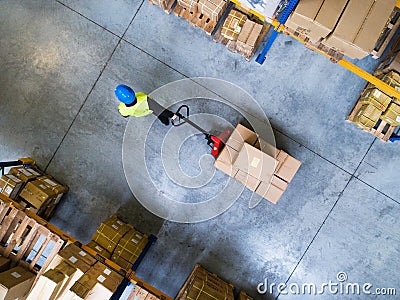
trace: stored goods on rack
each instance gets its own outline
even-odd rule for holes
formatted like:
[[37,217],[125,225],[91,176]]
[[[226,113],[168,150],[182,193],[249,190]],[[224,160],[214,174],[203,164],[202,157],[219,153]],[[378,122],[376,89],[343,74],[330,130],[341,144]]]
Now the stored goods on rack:
[[400,12],[397,7],[396,7],[388,21],[383,31],[382,32],[380,37],[371,53],[373,58],[377,59],[381,57],[386,49],[388,45],[394,36],[400,24]]
[[156,295],[142,287],[138,286],[140,285],[135,285],[131,292],[127,298],[127,300],[154,300],[161,299],[160,297]]
[[193,26],[197,27],[205,31],[209,35],[211,35],[217,25],[218,21],[224,13],[228,5],[228,3],[224,0],[200,0],[195,4],[189,1],[192,0],[183,0],[183,3],[179,3],[175,6],[174,10],[174,14],[179,17],[181,17],[189,22]]
[[[258,23],[257,18],[249,15],[246,15],[242,12],[236,10],[232,10],[225,20],[224,25],[217,30],[214,36],[213,40],[226,46],[229,51],[242,55],[245,59],[249,61],[257,50],[269,28],[269,25],[265,23],[262,24]],[[237,20],[237,22],[233,21]]]
[[149,3],[153,5],[159,6],[161,8],[168,14],[170,14],[172,10],[174,3],[175,5],[175,0],[148,0]]
[[[13,299],[25,299],[29,292],[35,280],[36,274],[27,269],[20,266],[15,267],[1,273],[0,274],[0,299],[6,299],[4,300]],[[37,298],[41,300],[43,299]]]
[[290,17],[284,25],[293,31],[302,33],[308,37],[312,44],[319,43],[343,53],[350,58],[356,58],[360,59],[370,54],[375,48],[378,41],[381,37],[393,17],[393,10],[396,4],[396,0],[381,0],[377,1],[373,0],[364,1],[352,0],[319,0],[315,1],[300,1]]
[[228,300],[234,300],[234,293],[233,295],[234,286],[231,284],[224,281],[214,274],[209,272],[198,264],[196,264],[193,270],[182,287],[175,299],[176,300],[186,300],[205,299]]
[[[215,167],[241,183],[249,189],[271,202],[275,204],[279,201],[301,165],[301,162],[291,156],[282,150],[278,150],[273,146],[264,141],[260,140],[256,133],[240,124],[235,129],[227,142],[225,147],[214,164]],[[272,173],[268,173],[269,169]]]

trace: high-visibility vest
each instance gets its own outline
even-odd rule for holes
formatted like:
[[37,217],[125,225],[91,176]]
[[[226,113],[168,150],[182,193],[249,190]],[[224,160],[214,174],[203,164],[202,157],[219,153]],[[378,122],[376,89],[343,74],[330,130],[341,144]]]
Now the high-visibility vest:
[[141,92],[136,92],[138,93],[135,93],[137,103],[131,107],[127,107],[123,102],[120,103],[118,108],[121,115],[125,117],[129,116],[140,117],[146,116],[153,113],[153,111],[149,109],[148,103],[147,100],[147,95]]

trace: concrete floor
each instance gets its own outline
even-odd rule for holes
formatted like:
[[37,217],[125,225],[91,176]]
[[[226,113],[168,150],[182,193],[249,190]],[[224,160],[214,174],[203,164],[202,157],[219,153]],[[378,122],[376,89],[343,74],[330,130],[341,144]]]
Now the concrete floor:
[[[275,288],[272,295],[258,295],[257,285],[267,279],[269,283],[313,283],[338,282],[337,272],[347,272],[348,282],[371,283],[375,287],[396,288],[400,294],[400,234],[399,145],[382,143],[343,120],[364,86],[364,81],[288,37],[280,36],[269,53],[265,65],[249,63],[215,43],[200,30],[144,1],[116,0],[61,0],[0,0],[0,100],[1,105],[0,160],[13,160],[19,157],[31,156],[48,172],[71,188],[51,222],[84,242],[88,241],[99,223],[113,213],[117,213],[140,230],[156,234],[159,238],[139,268],[137,275],[173,297],[177,292],[194,265],[198,262],[257,299],[275,298],[279,294]],[[248,209],[249,190],[244,191],[236,203],[225,213],[209,221],[196,224],[167,223],[148,212],[134,199],[124,176],[121,153],[124,130],[128,121],[119,115],[113,89],[119,83],[133,84],[137,89],[148,93],[169,82],[193,76],[209,76],[231,81],[248,91],[261,105],[275,130],[277,145],[304,163],[278,205],[264,201],[254,209]],[[194,136],[193,143],[184,143],[183,158],[192,159],[205,150]],[[377,62],[371,59],[365,59],[357,63],[370,72]],[[366,299],[367,295],[340,295],[339,299]],[[294,298],[311,299],[310,295],[297,296],[280,294],[279,299]],[[148,154],[150,164],[156,162],[157,149]],[[338,299],[337,295],[326,293],[315,298]],[[381,298],[371,294],[368,299]],[[236,119],[233,112],[228,118]]]

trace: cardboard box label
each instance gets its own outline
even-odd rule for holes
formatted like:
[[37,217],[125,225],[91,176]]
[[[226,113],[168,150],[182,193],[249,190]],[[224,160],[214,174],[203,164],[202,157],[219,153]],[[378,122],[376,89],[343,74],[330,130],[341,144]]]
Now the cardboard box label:
[[97,246],[94,248],[100,252],[102,252],[104,249],[102,247],[98,246]]
[[25,169],[24,168],[21,168],[17,170],[22,173],[26,176],[30,176],[34,175],[32,174]]
[[102,283],[103,282],[105,281],[103,280],[107,279],[103,276],[101,275],[97,277],[97,280]]
[[12,193],[13,189],[9,186],[8,185],[5,189],[5,193],[9,195]]
[[83,257],[85,257],[87,255],[86,252],[82,251],[80,251],[79,254],[80,255]]
[[123,225],[125,223],[121,222],[123,221],[117,220],[117,222],[119,225]]
[[49,179],[45,179],[44,181],[53,187],[56,186],[58,186],[56,185],[58,184],[53,181]]
[[251,166],[255,168],[257,168],[259,164],[260,160],[261,159],[255,158],[257,157],[254,157],[251,162]]
[[138,243],[138,240],[134,239],[131,239],[131,243],[132,242],[136,244]]
[[143,235],[137,234],[136,233],[136,237],[140,239],[144,238],[143,237]]
[[22,275],[17,272],[12,272],[11,275],[16,278],[22,277],[20,276]]
[[396,118],[396,122],[400,122],[400,116],[397,116]]
[[112,227],[116,230],[120,229],[119,228],[117,225],[113,224],[110,226]]
[[28,171],[34,175],[39,176],[40,174],[34,170],[29,168],[26,170],[30,170]]
[[379,90],[375,90],[373,94],[374,97],[379,98],[382,94]]
[[73,256],[72,255],[69,259],[69,261],[73,262],[71,263],[75,263],[79,260]]
[[41,189],[46,190],[47,188],[45,185],[41,184],[39,184],[39,186]]
[[104,271],[104,272],[106,275],[110,275],[111,273],[111,269],[110,271],[107,267]]
[[13,175],[6,175],[9,179],[13,180],[15,183],[19,183],[22,182],[22,181]]

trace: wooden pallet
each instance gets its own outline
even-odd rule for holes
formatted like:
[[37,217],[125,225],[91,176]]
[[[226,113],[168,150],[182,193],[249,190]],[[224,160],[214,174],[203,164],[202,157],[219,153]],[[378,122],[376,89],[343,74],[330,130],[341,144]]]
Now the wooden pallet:
[[237,52],[236,42],[229,39],[225,37],[221,34],[222,30],[222,26],[218,29],[214,35],[213,40],[215,42],[220,43],[227,47],[228,50],[234,53],[237,53],[241,55],[249,62],[256,52],[265,36],[267,33],[270,27],[271,26],[267,24],[263,24],[263,28],[257,40],[253,50],[251,53],[247,54],[242,53],[238,51]]
[[371,53],[372,57],[376,59],[380,58],[386,49],[388,45],[394,36],[396,32],[400,25],[400,13],[397,8],[393,11],[388,23],[382,33],[374,48]]
[[213,22],[210,18],[199,12],[194,13],[183,7],[178,4],[177,4],[174,9],[174,15],[178,17],[180,17],[188,21],[192,26],[197,27],[205,31],[207,35],[211,35],[217,25],[218,22],[214,21]]
[[[47,267],[59,251],[64,246],[65,241],[22,211],[17,208],[10,206],[10,203],[1,201],[0,208],[0,255],[10,258],[14,265],[20,265],[40,275]],[[42,256],[45,250],[51,251],[46,257]],[[38,263],[40,258],[44,258],[44,262],[40,265]]]
[[[376,125],[375,127],[371,128],[363,128],[362,130],[369,133],[373,135],[379,139],[384,142],[387,142],[392,135],[396,128],[396,127],[390,125],[386,122],[382,120],[380,120]],[[359,110],[363,104],[362,102],[357,101],[357,102],[346,119],[347,122],[349,122],[353,123],[355,117]]]
[[148,0],[149,3],[153,5],[155,5],[159,7],[164,10],[167,14],[170,14],[176,1],[177,0],[167,0],[164,2],[153,0]]

